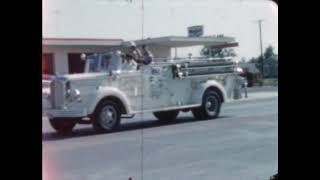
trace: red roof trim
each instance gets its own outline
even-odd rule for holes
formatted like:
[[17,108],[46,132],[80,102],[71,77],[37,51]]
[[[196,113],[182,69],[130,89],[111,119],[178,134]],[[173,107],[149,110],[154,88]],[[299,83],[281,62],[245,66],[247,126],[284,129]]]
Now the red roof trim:
[[47,40],[62,41],[124,41],[121,39],[106,39],[90,38],[43,38],[42,40],[46,41]]

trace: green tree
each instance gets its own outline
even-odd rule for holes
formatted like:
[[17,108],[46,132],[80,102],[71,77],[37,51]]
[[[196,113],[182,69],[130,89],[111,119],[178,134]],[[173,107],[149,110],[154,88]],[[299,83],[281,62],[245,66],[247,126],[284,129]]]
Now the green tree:
[[[274,47],[270,46],[268,46],[265,51],[263,55],[264,57],[264,59],[269,59],[276,56],[276,54],[274,52]],[[249,62],[254,63],[256,64],[257,68],[260,67],[261,67],[262,60],[261,55],[260,56],[251,58],[249,61]]]
[[[273,62],[271,61],[278,61],[275,59],[276,55],[274,51],[274,46],[273,48],[270,44],[270,46],[268,46],[265,50],[263,54],[264,60],[264,64],[268,63],[268,62],[265,61],[269,61],[269,63],[271,63]],[[262,63],[262,59],[261,54],[260,56],[251,58],[249,61],[250,63],[254,63],[259,70],[261,70]]]
[[267,59],[275,56],[276,54],[274,52],[274,47],[270,46],[268,46],[265,51],[264,54],[264,58]]

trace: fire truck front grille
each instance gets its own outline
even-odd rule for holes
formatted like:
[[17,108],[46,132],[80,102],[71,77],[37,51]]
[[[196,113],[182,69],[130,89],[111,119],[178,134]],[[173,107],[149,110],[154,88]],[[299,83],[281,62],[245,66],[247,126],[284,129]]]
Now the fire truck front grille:
[[51,100],[51,104],[52,108],[57,109],[62,109],[64,105],[64,93],[65,87],[64,82],[56,80],[55,80],[50,83]]

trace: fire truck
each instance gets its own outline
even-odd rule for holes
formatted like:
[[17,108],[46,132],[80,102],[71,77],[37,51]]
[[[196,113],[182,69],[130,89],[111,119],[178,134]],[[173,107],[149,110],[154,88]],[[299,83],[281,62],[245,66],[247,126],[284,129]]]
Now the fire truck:
[[208,57],[172,59],[168,58],[156,59],[153,64],[139,66],[141,68],[127,68],[121,51],[112,51],[114,52],[98,53],[87,56],[82,55],[82,59],[86,62],[84,73],[78,74],[58,75],[50,78],[47,91],[43,92],[43,114],[48,117],[51,125],[59,133],[71,131],[77,123],[82,124],[92,124],[93,128],[98,131],[110,131],[119,127],[122,118],[130,118],[139,113],[151,112],[160,121],[172,121],[176,119],[180,111],[186,112],[191,111],[195,119],[213,119],[219,116],[222,104],[233,100],[241,98],[241,88],[244,79],[239,76],[239,68],[232,58],[216,58]]

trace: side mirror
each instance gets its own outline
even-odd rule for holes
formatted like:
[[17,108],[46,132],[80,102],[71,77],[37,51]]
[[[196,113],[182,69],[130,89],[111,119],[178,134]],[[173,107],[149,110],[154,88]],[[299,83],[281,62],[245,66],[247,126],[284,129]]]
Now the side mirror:
[[87,54],[83,53],[80,55],[80,59],[84,61],[86,60],[86,55]]

